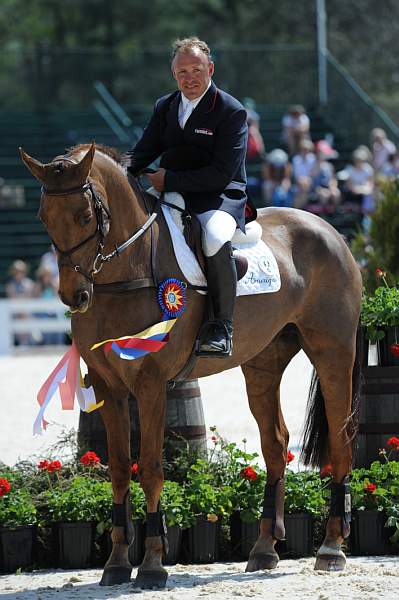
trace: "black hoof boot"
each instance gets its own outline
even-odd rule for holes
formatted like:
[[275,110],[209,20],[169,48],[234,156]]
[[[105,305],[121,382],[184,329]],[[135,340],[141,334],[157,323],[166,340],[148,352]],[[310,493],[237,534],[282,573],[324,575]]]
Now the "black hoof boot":
[[163,570],[138,570],[136,578],[134,582],[134,587],[142,589],[164,589],[166,585],[168,574],[166,570],[162,569]]
[[117,585],[130,582],[131,576],[132,568],[120,566],[111,566],[105,568],[103,572],[101,580],[99,584],[101,586],[110,586]]

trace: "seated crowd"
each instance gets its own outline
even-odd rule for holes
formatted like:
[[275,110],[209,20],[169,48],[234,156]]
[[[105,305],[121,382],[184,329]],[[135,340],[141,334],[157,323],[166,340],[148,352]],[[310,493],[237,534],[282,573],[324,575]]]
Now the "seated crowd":
[[[310,121],[302,106],[292,106],[283,118],[282,122],[281,147],[275,148],[266,154],[264,150],[265,145],[259,129],[259,116],[252,107],[248,112],[249,137],[247,157],[249,193],[261,206],[295,207],[322,215],[331,215],[339,211],[356,213],[364,229],[368,228],[371,214],[375,209],[381,181],[399,176],[399,153],[383,129],[372,129],[370,137],[370,149],[363,144],[352,151],[350,162],[337,172],[336,165],[339,159],[338,153],[332,146],[332,136],[313,142],[310,135]],[[260,165],[255,177],[253,164]]]

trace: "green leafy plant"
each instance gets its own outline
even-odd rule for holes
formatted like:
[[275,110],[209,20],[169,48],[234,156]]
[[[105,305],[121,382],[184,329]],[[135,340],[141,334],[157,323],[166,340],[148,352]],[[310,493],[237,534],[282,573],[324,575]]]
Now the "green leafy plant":
[[301,471],[295,472],[288,469],[286,473],[285,486],[285,513],[292,514],[304,512],[308,513],[314,517],[321,517],[326,507],[326,498],[328,495],[328,490],[326,482],[322,479],[318,473],[311,471]]
[[36,523],[36,508],[32,498],[28,490],[23,488],[18,488],[6,478],[0,477],[0,527],[15,527],[25,525],[31,525]]
[[381,276],[384,282],[384,286],[379,286],[372,295],[364,293],[362,298],[361,315],[361,323],[366,329],[366,337],[373,343],[385,336],[384,327],[395,326],[399,326],[399,289],[396,287],[389,287],[384,274],[381,270]]
[[184,487],[177,482],[165,480],[161,496],[161,503],[162,509],[165,515],[167,527],[171,527],[177,525],[183,528],[188,527],[190,521],[189,517],[190,513],[190,509]]
[[144,519],[146,514],[146,507],[145,496],[143,491],[139,483],[131,480],[130,485],[130,499],[132,518],[133,520],[140,519]]

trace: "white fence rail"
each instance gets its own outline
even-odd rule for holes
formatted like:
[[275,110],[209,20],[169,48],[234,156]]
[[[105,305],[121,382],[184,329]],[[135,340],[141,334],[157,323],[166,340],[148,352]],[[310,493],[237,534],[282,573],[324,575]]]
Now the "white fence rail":
[[16,334],[19,338],[20,345],[24,345],[24,336],[26,336],[26,345],[31,345],[28,340],[40,340],[44,334],[51,333],[58,333],[62,334],[70,332],[70,319],[65,316],[66,308],[58,299],[0,299],[0,355],[10,355],[15,347],[14,340]]

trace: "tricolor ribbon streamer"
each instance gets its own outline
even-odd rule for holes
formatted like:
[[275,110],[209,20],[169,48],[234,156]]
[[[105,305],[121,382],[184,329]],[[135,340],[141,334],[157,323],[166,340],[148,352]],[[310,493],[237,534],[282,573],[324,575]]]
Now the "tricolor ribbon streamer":
[[39,412],[34,423],[33,430],[33,434],[41,434],[43,429],[46,429],[48,423],[44,418],[44,414],[46,409],[57,390],[59,390],[61,401],[62,410],[74,410],[75,395],[81,410],[85,412],[90,412],[103,405],[104,401],[96,402],[94,391],[92,387],[88,388],[84,388],[80,367],[80,356],[74,342],[73,341],[71,348],[67,351],[40,389],[37,395],[37,400],[40,406]]
[[95,344],[91,348],[92,351],[102,346],[107,355],[111,350],[121,358],[127,360],[134,360],[152,352],[157,352],[163,348],[169,339],[169,333],[176,322],[177,318],[162,321],[152,326],[141,332],[131,336],[125,336],[118,338],[108,339]]

